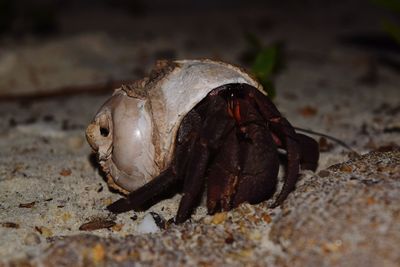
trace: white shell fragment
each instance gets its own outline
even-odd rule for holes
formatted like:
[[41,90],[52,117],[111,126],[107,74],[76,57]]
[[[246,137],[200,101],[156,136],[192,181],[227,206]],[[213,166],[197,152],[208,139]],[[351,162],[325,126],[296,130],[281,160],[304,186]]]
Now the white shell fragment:
[[140,235],[141,234],[155,233],[160,231],[160,229],[156,223],[154,218],[153,217],[150,213],[147,213],[144,217],[140,224],[137,227],[137,231]]
[[108,176],[110,185],[126,193],[132,191],[145,184],[168,167],[173,157],[175,137],[183,117],[214,89],[223,85],[233,83],[244,83],[252,85],[262,91],[261,85],[249,75],[240,69],[226,63],[208,60],[182,60],[180,61],[159,61],[149,76],[130,85],[115,90],[114,94],[100,109],[86,131],[87,140],[93,149],[97,152],[100,163],[103,169]]

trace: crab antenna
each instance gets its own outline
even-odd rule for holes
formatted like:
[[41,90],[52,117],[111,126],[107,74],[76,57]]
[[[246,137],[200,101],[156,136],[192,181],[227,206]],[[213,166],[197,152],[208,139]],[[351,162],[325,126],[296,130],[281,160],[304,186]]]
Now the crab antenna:
[[358,155],[359,153],[353,149],[343,141],[339,139],[329,135],[322,133],[317,132],[310,130],[298,127],[293,127],[295,130],[310,134],[314,135],[318,135],[319,136],[324,137],[333,141],[337,143],[348,150],[357,154]]

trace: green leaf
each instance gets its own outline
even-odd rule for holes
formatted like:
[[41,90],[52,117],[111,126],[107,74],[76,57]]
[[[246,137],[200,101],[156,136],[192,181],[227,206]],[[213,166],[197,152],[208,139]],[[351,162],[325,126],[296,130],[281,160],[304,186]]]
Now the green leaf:
[[282,53],[283,49],[283,43],[275,43],[268,46],[265,46],[255,34],[250,32],[245,32],[245,38],[248,44],[249,48],[246,54],[249,58],[251,62],[251,72],[263,87],[265,92],[267,93],[269,97],[273,98],[276,94],[273,78],[274,74],[276,74],[283,65]]
[[264,48],[258,53],[252,66],[252,71],[257,78],[261,79],[265,79],[271,76],[271,75],[274,71],[277,64],[277,49],[274,45],[269,47]]

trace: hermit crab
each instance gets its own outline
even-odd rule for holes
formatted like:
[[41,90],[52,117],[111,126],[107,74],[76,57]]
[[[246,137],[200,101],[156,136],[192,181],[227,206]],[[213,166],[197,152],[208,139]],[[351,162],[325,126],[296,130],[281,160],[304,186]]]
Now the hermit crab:
[[297,133],[291,125],[280,113],[264,92],[262,86],[246,72],[239,68],[226,63],[209,60],[182,60],[180,61],[159,61],[148,77],[115,90],[112,96],[100,109],[86,131],[87,140],[97,155],[100,164],[107,177],[109,185],[128,195],[107,207],[110,211],[117,213],[142,209],[156,203],[162,196],[169,192],[182,194],[175,222],[182,223],[188,219],[206,190],[207,196],[207,210],[211,214],[232,209],[244,202],[254,204],[271,198],[276,190],[279,165],[282,157],[286,167],[283,187],[272,205],[274,207],[282,203],[293,189],[297,181],[300,168],[316,170],[319,156],[318,144],[310,137]]

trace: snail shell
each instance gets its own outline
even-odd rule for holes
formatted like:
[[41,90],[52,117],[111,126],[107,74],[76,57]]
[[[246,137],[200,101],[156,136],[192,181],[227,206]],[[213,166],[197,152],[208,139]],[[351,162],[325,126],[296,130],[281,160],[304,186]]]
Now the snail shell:
[[262,91],[262,86],[248,74],[239,68],[226,63],[209,60],[181,60],[179,61],[159,61],[149,76],[115,90],[110,99],[105,102],[87,128],[86,135],[88,141],[93,150],[97,153],[99,162],[103,170],[107,175],[110,186],[124,193],[128,193],[142,186],[158,175],[170,165],[173,156],[175,138],[183,117],[214,89],[223,85],[231,83],[246,83]]

